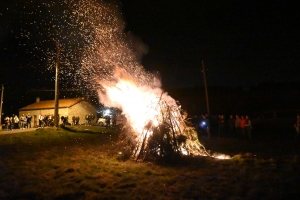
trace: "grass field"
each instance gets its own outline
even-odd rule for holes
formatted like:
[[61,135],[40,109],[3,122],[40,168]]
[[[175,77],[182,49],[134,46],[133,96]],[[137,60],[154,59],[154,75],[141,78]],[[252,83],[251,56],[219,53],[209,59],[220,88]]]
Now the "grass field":
[[117,149],[118,133],[104,128],[92,127],[73,127],[66,130],[53,128],[43,129],[28,132],[4,135],[0,135],[0,199],[146,199],[297,199],[300,195],[299,144],[290,138],[281,138],[258,137],[251,141],[215,138],[206,141],[205,137],[200,137],[200,141],[209,151],[222,153],[232,156],[230,160],[221,160],[208,157],[185,157],[173,164],[139,163],[129,160],[124,162],[119,160],[115,153],[118,153]]

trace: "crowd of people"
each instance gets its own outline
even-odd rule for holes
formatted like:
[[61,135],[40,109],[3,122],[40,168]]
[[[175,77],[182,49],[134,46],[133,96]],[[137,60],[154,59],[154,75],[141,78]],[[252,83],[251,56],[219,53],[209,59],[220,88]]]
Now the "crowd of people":
[[85,116],[86,124],[84,125],[92,125],[92,123],[93,123],[95,119],[95,115],[93,114],[88,114]]
[[117,116],[115,115],[111,115],[113,116],[106,115],[108,116],[105,116],[106,127],[107,129],[112,127],[112,128],[116,127],[117,121]]
[[23,114],[19,117],[17,115],[13,114],[11,117],[7,116],[4,118],[5,124],[5,129],[6,131],[18,129],[24,130],[23,129],[31,128],[32,117],[29,112],[27,115]]
[[[35,122],[33,126],[32,123],[32,117],[29,112],[27,115],[23,114],[19,117],[17,115],[13,114],[11,117],[7,116],[4,118],[5,126],[5,130],[9,131],[10,130],[14,130],[19,129],[21,130],[31,128],[42,128],[47,127],[54,126],[54,115],[52,114],[45,115],[40,113],[37,117],[38,122]],[[80,125],[80,117],[78,116],[72,116],[72,121],[70,124],[69,121],[68,116],[61,116],[60,119],[60,125]],[[90,125],[94,122],[95,118],[94,114],[87,114],[85,118],[86,122],[85,121],[85,125]]]
[[[52,114],[45,115],[43,114],[39,114],[38,117],[38,122],[34,122],[34,125],[32,125],[32,115],[29,113],[26,114],[28,115],[22,114],[19,118],[18,115],[13,114],[11,117],[7,116],[4,118],[5,126],[5,130],[7,131],[20,129],[21,130],[31,128],[42,128],[47,127],[54,126],[54,115]],[[61,119],[60,124],[64,125],[68,124],[68,117],[61,116]],[[79,123],[79,116],[75,117],[75,115],[72,119],[73,125],[78,125]]]
[[[235,115],[235,117],[231,114],[227,120],[226,120],[224,116],[225,115],[218,115],[217,119],[215,120],[216,122],[215,127],[214,127],[218,137],[222,137],[235,138],[243,139],[252,140],[252,126],[251,121],[248,115],[243,116],[245,115],[238,116],[240,115]],[[196,115],[194,119],[193,118],[193,123],[196,129],[199,134],[202,133],[206,134],[208,138],[211,138],[212,133],[212,127],[213,129],[211,122],[212,121],[211,117],[206,114],[207,115],[202,115],[201,119],[199,120]]]
[[38,124],[38,128],[40,128],[49,127],[54,125],[54,115],[52,114],[53,115],[48,114],[48,115],[39,114],[38,117],[39,122]]
[[[226,120],[224,116],[225,115],[218,115],[217,119],[213,118],[206,114],[207,115],[202,115],[200,120],[197,116],[194,117],[192,122],[195,127],[196,131],[197,129],[198,134],[204,134],[208,137],[206,138],[211,138],[212,133],[212,129],[216,136],[218,137],[223,138],[230,138],[241,139],[252,140],[252,123],[250,117],[247,115],[230,115]],[[296,122],[294,126],[295,130],[295,139],[300,139],[300,113],[299,115],[298,113]],[[214,122],[212,126],[212,121]]]
[[97,123],[99,125],[105,126],[107,129],[111,128],[115,128],[117,125],[117,115],[113,114],[115,115],[109,115],[103,116],[98,118]]
[[[252,125],[251,120],[248,115],[230,115],[226,121],[224,115],[218,115],[217,119],[212,119],[208,114],[202,115],[200,119],[196,116],[191,120],[198,134],[206,134],[207,138],[211,138],[213,129],[216,136],[221,138],[223,137],[241,139],[252,140]],[[35,128],[50,126],[54,126],[54,115],[47,115],[39,114],[38,119],[38,124],[35,123],[32,127],[32,117],[30,113],[27,113],[27,115],[23,114],[19,117],[14,114],[11,117],[7,116],[4,118],[5,124],[5,130],[10,131],[8,130],[21,129],[21,130],[34,127]],[[61,116],[61,124],[63,125],[80,125],[80,120],[79,116],[72,116],[72,124],[68,123],[68,117]],[[105,122],[106,128],[115,127],[117,119],[116,116],[105,116]],[[294,126],[295,130],[295,139],[300,139],[300,113],[297,116],[296,122]],[[86,122],[85,125],[92,125],[95,119],[95,114],[87,114],[85,118]],[[212,125],[212,121],[214,121],[213,126]]]

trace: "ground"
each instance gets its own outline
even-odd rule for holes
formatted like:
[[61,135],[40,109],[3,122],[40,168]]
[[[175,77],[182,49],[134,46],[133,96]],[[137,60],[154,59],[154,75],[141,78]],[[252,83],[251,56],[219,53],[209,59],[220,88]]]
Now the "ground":
[[149,162],[137,163],[133,160],[122,161],[119,157],[123,151],[118,146],[118,133],[114,130],[96,126],[84,126],[82,127],[67,127],[67,129],[47,128],[12,134],[0,134],[0,199],[295,199],[300,196],[299,142],[294,141],[293,137],[285,137],[279,134],[271,136],[267,133],[254,133],[252,141],[238,139],[213,137],[209,141],[204,135],[200,135],[199,140],[211,153],[217,152],[230,155],[231,159],[223,160],[200,156],[196,157],[189,156],[172,163],[161,163]]

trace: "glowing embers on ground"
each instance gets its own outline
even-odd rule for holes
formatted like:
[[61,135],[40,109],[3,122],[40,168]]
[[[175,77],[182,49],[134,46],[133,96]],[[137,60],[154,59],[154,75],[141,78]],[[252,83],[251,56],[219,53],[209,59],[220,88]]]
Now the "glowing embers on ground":
[[228,155],[215,153],[210,156],[217,159],[230,159],[232,158]]

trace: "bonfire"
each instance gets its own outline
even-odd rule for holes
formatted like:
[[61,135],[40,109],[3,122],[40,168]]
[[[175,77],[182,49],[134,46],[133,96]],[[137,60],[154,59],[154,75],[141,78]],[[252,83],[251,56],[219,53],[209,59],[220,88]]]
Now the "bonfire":
[[185,120],[182,116],[178,107],[174,107],[169,105],[164,101],[159,101],[157,106],[160,112],[158,116],[153,116],[160,121],[157,126],[150,120],[143,130],[142,139],[137,142],[133,156],[138,160],[144,160],[150,157],[163,157],[168,159],[182,155],[208,155],[203,145],[199,141],[197,136],[197,132],[193,128],[186,125]]
[[186,120],[187,114],[180,109],[180,106],[176,105],[171,105],[161,97],[151,106],[156,112],[156,114],[148,118],[144,123],[143,128],[139,131],[130,124],[125,125],[120,136],[120,143],[117,145],[122,148],[118,153],[122,155],[125,158],[130,158],[134,159],[138,162],[148,160],[164,159],[168,160],[177,158],[183,155],[197,155],[210,156],[205,149],[205,147],[199,142],[197,133],[193,126],[186,125],[190,123]]

